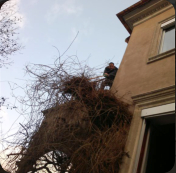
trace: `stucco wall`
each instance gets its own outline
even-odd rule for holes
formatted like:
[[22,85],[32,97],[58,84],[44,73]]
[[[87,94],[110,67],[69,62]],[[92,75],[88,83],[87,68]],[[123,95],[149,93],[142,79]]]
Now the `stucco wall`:
[[156,16],[134,27],[132,34],[123,58],[113,84],[112,90],[118,90],[118,96],[123,96],[125,100],[132,101],[131,96],[137,95],[161,88],[176,84],[175,83],[175,55],[147,64],[147,61],[149,57],[149,53],[152,42],[156,28],[159,22],[175,14],[174,8],[171,8],[163,13]]

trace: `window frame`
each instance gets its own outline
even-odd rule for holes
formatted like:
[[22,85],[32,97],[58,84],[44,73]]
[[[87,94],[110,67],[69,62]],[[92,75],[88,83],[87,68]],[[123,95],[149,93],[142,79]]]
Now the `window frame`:
[[152,63],[150,62],[154,62],[161,59],[171,56],[175,54],[175,48],[168,50],[164,52],[161,52],[161,50],[164,36],[163,38],[163,36],[164,30],[175,25],[175,15],[172,16],[157,23],[156,29],[154,33],[152,41],[150,47],[147,60],[147,64]]
[[143,109],[141,112],[141,117],[143,120],[140,137],[139,138],[138,148],[137,150],[135,162],[135,166],[133,170],[133,173],[144,173],[146,168],[148,153],[149,149],[148,147],[150,136],[150,126],[148,122],[147,121],[149,118],[154,117],[154,118],[160,116],[160,117],[165,116],[167,116],[175,114],[175,103],[172,103],[164,105],[148,108],[146,109]]
[[[163,48],[164,40],[166,32],[166,30],[175,26],[175,18],[173,19],[169,20],[171,21],[166,22],[161,25],[162,31],[162,39],[161,40],[159,53],[161,54],[161,53],[167,52],[165,51],[163,52],[162,50]],[[166,51],[172,50],[170,49]]]

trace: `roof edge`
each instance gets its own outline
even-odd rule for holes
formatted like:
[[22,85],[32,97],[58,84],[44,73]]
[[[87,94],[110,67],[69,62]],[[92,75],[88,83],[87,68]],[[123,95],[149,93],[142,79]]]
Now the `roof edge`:
[[138,8],[145,5],[146,4],[152,0],[140,0],[140,1],[136,3],[122,11],[116,14],[116,15],[127,30],[129,33],[130,35],[132,32],[132,31],[125,21],[123,17],[125,15]]

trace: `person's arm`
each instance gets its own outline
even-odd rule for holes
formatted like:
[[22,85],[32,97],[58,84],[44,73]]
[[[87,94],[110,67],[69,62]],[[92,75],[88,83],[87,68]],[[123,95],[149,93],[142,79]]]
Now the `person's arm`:
[[114,72],[109,73],[109,77],[115,77],[116,74],[118,70],[118,68],[116,68],[112,71]]
[[107,67],[106,67],[103,73],[103,76],[106,77],[108,76],[107,69]]

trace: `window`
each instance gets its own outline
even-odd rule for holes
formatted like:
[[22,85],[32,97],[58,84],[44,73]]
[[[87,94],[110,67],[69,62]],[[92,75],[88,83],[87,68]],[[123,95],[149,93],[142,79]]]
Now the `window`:
[[145,173],[154,173],[158,172],[161,173],[165,173],[169,171],[173,168],[175,161],[175,125],[174,123],[175,117],[174,113],[173,115],[168,115],[156,117],[154,117],[147,119],[146,120],[148,124],[149,128],[147,134],[148,132],[148,139],[146,142],[146,147],[144,157],[145,157],[142,168],[142,172]]
[[165,173],[169,171],[173,168],[175,161],[175,103],[170,103],[172,104],[168,104],[150,108],[144,109],[142,111],[141,116],[143,119],[143,123],[141,131],[141,135],[139,144],[138,148],[139,154],[137,154],[137,167],[136,167],[134,172],[137,173]]
[[167,57],[171,56],[175,54],[175,16],[172,16],[168,18],[163,20],[164,21],[160,21],[157,25],[155,32],[153,33],[153,37],[149,51],[147,63],[150,63]]
[[162,38],[160,49],[160,53],[162,53],[172,49],[175,48],[175,19],[173,19],[167,22],[162,24],[161,27],[163,29],[163,33]]

